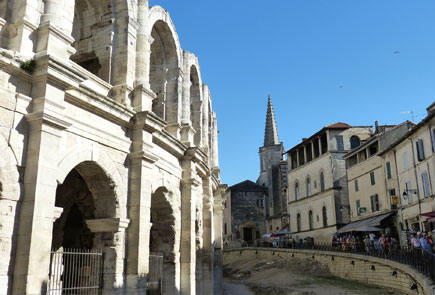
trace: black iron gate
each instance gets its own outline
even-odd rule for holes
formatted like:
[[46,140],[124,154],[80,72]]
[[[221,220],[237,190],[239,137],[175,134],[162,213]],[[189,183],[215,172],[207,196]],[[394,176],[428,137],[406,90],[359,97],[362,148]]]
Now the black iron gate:
[[148,290],[150,295],[159,295],[163,294],[163,255],[159,253],[150,253],[149,258],[149,269],[148,282],[148,286],[147,290]]
[[101,294],[102,287],[103,259],[103,253],[98,250],[70,249],[64,249],[51,252],[50,269],[47,295],[69,294],[80,295],[84,294],[95,295]]

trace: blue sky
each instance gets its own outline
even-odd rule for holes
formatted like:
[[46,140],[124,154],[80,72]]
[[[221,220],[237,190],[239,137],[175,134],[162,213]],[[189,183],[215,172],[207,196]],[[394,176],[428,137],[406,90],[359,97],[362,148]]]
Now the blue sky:
[[182,48],[197,55],[200,61],[202,81],[210,86],[214,109],[217,113],[219,134],[219,152],[222,182],[231,185],[247,179],[255,181],[259,174],[258,148],[263,144],[268,91],[270,92],[275,112],[279,136],[287,150],[326,125],[339,121],[354,125],[373,125],[376,119],[381,124],[395,124],[411,118],[409,114],[402,114],[403,111],[414,111],[416,123],[423,118],[427,108],[435,99],[435,0],[277,0],[273,1],[221,0],[152,0],[149,5],[160,5],[169,11],[177,31]]

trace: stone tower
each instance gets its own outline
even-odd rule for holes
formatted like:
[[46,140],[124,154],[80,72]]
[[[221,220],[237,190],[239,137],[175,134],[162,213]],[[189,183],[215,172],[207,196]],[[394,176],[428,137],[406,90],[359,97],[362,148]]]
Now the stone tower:
[[272,219],[277,219],[281,220],[281,216],[286,209],[285,200],[286,174],[287,166],[283,160],[284,148],[283,144],[279,141],[275,117],[270,95],[269,94],[268,99],[264,141],[264,145],[259,148],[260,160],[260,175],[257,180],[257,184],[262,185],[268,188],[268,195],[266,203],[266,209],[269,220],[274,224],[271,229],[268,225],[268,230],[276,230],[278,226],[281,230],[284,226],[279,222],[272,222]]

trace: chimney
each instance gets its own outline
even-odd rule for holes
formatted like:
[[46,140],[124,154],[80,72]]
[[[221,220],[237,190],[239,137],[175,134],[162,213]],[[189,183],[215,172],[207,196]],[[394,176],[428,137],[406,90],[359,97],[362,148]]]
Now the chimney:
[[379,132],[378,121],[375,121],[375,134],[377,134]]

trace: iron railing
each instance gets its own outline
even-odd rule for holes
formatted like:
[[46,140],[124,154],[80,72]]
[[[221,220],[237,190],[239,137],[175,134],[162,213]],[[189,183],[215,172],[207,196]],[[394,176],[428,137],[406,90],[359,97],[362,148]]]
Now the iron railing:
[[286,244],[280,243],[280,248],[306,249],[311,250],[348,253],[358,254],[391,260],[412,267],[435,282],[435,255],[425,250],[406,247],[401,247],[397,245],[392,247],[387,247],[383,249],[377,249],[372,245],[365,246],[363,243],[357,243],[353,245],[337,243],[338,244],[324,243],[311,243],[287,243]]
[[163,294],[163,255],[159,253],[150,253],[149,258],[149,265],[148,286],[147,291],[148,291],[150,295],[159,295]]
[[47,294],[49,295],[62,294],[80,295],[84,294],[89,295],[96,295],[101,294],[103,278],[102,280],[103,268],[103,252],[96,250],[74,249],[64,249],[51,252],[49,279]]

